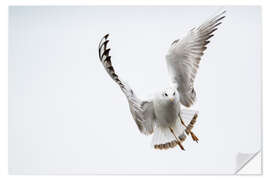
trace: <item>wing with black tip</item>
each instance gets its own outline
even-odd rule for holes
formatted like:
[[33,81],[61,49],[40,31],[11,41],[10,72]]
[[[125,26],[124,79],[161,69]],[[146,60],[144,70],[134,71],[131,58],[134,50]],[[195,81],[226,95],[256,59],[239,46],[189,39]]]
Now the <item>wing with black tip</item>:
[[120,87],[123,92],[127,98],[132,115],[140,131],[141,132],[147,135],[153,133],[154,115],[153,102],[150,100],[144,101],[137,98],[135,94],[128,84],[122,80],[120,78],[117,73],[116,73],[111,61],[111,57],[109,54],[110,50],[108,47],[109,39],[108,41],[109,34],[106,34],[101,40],[99,44],[99,58],[105,69],[109,75]]

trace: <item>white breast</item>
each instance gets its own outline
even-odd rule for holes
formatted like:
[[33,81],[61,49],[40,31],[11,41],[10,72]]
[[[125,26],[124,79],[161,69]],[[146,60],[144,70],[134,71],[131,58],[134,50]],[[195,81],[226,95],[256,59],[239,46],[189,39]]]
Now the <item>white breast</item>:
[[154,107],[156,116],[156,120],[157,126],[164,127],[164,128],[171,127],[177,119],[178,115],[178,114],[180,111],[180,106],[178,102],[174,102],[163,100],[156,100],[158,101],[154,101]]

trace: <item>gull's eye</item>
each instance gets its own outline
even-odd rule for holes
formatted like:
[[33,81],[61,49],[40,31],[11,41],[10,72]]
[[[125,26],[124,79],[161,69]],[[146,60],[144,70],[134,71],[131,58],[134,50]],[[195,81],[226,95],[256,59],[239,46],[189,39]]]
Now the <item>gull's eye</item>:
[[174,97],[175,93],[175,91],[173,94]]
[[168,94],[166,93],[163,95],[168,96]]

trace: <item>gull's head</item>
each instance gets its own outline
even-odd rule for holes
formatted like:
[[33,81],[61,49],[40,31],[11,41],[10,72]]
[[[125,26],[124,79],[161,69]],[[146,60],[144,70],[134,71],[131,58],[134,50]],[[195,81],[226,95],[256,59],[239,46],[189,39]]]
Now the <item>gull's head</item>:
[[169,103],[174,103],[179,102],[179,96],[178,91],[174,88],[168,88],[162,91],[161,92],[159,96],[160,99]]

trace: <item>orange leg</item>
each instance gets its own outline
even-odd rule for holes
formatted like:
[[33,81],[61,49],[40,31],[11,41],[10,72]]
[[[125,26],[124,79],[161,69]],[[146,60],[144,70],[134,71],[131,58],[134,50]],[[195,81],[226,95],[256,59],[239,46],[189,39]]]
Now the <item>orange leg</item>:
[[177,137],[174,132],[172,128],[170,128],[171,133],[173,134],[176,139],[177,143],[182,150],[185,150],[182,144],[181,143],[181,142]]
[[191,124],[195,123],[197,116],[197,114],[194,115],[193,119],[192,119],[190,124],[192,125],[190,127],[186,126],[180,115],[179,113],[179,117],[181,122],[184,126],[185,127],[186,127],[186,132],[188,135],[191,134],[192,139],[198,143],[198,139],[199,140],[197,136],[191,131],[191,128],[194,126]]

